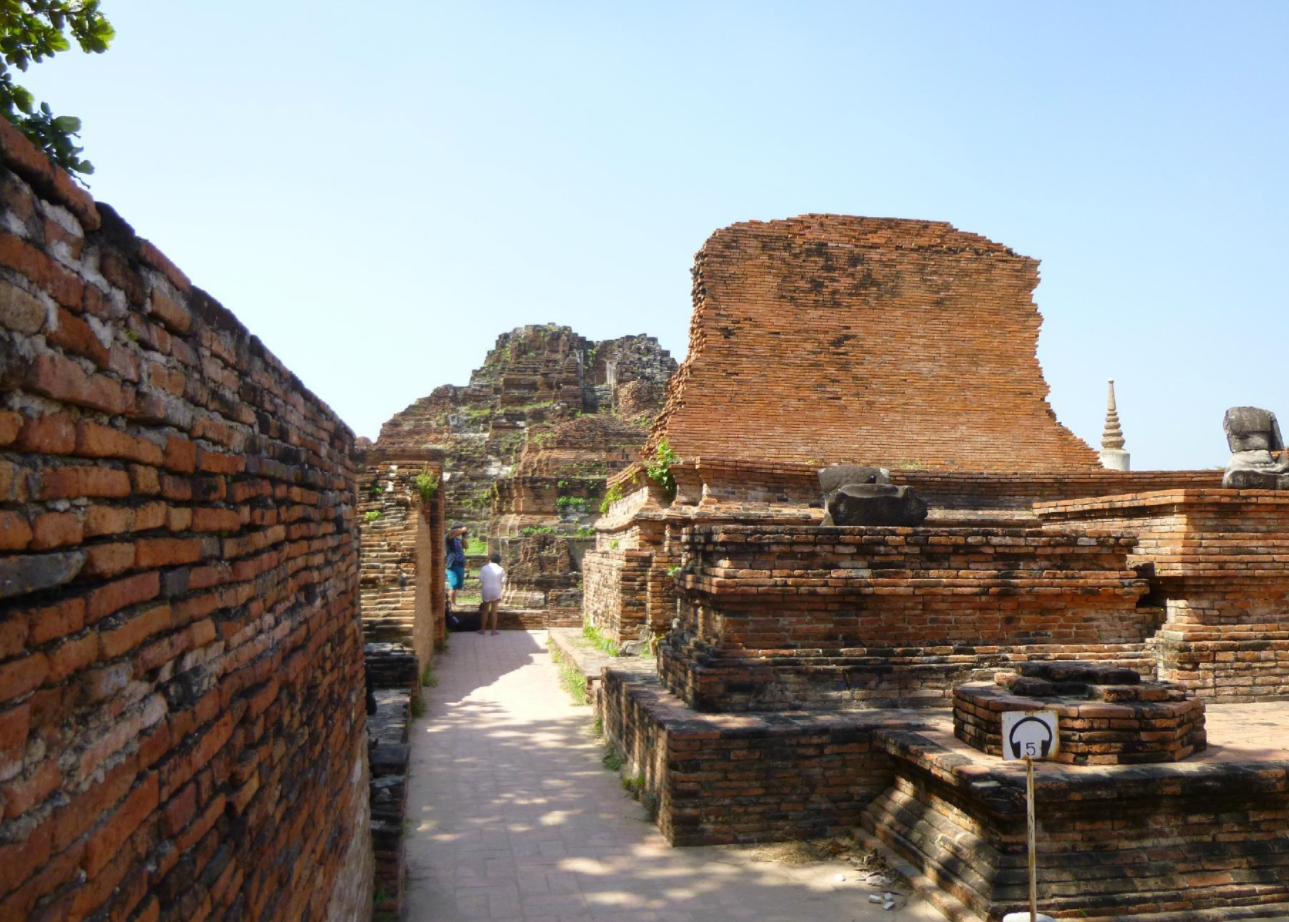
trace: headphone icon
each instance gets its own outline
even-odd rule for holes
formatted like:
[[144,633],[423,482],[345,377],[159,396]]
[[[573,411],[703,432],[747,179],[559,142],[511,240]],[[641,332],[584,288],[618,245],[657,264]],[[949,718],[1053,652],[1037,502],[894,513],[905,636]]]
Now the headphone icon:
[[1031,724],[1041,728],[1043,738],[1037,741],[1040,749],[1039,758],[1046,758],[1052,746],[1053,738],[1053,732],[1049,725],[1037,717],[1029,716],[1018,721],[1012,728],[1008,741],[1011,747],[1014,758],[1024,758],[1027,754],[1023,751],[1026,740],[1022,739],[1021,729]]

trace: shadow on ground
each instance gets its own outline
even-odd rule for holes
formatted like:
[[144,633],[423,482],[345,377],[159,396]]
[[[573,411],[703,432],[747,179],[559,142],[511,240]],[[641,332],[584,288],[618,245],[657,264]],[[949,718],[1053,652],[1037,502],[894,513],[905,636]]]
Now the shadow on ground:
[[591,735],[592,711],[574,705],[560,687],[541,632],[510,632],[494,638],[454,634],[450,653],[436,661],[439,687],[427,691],[428,715],[414,724],[409,803],[407,919],[412,922],[482,919],[539,922],[713,922],[732,919],[791,920],[941,919],[928,905],[900,898],[893,912],[871,903],[861,876],[842,861],[796,865],[759,860],[757,850],[719,847],[672,849],[625,790],[617,774],[602,766],[603,748]]

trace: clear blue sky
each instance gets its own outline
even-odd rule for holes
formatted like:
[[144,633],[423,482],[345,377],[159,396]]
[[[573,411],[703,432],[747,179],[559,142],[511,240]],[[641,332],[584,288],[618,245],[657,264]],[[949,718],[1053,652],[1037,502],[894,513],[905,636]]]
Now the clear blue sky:
[[814,211],[946,220],[1042,260],[1040,355],[1058,418],[1098,446],[1107,377],[1116,378],[1121,415],[1135,469],[1224,465],[1221,413],[1231,404],[1265,405],[1289,419],[1286,252],[1289,247],[1289,3],[1255,3],[494,3],[103,0],[119,36],[107,55],[66,54],[30,70],[26,83],[57,110],[84,118],[83,145],[98,168],[91,187],[232,311],[362,435],[375,436],[382,420],[441,383],[463,383],[499,333],[524,323],[561,322],[594,339],[647,331],[681,359],[687,348],[691,256],[717,227]]

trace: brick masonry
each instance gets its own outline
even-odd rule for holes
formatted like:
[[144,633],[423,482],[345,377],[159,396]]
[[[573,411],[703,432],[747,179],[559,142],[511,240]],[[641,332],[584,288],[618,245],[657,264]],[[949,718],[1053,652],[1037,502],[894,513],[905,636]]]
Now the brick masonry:
[[1289,546],[1289,498],[1277,492],[1220,490],[1174,490],[1038,504],[1035,509],[1042,521],[1058,528],[1083,527],[1091,534],[1115,533],[1136,536],[1138,544],[1130,561],[1149,575],[1152,603],[1166,611],[1166,620],[1152,642],[1162,678],[1179,683],[1205,698],[1229,701],[1289,699],[1289,572],[1284,565]]
[[1038,262],[997,243],[938,222],[812,214],[786,220],[736,224],[713,233],[695,257],[689,355],[669,386],[666,407],[653,428],[653,441],[666,437],[679,456],[859,463],[944,469],[1049,471],[1100,467],[1097,454],[1055,420],[1035,352],[1041,319],[1031,295],[1038,282]]
[[97,204],[0,120],[0,610],[0,920],[351,920],[369,913],[372,894],[352,432],[229,313],[106,206]]
[[656,677],[627,668],[605,668],[597,706],[607,739],[627,758],[626,772],[643,780],[643,790],[663,833],[674,846],[777,841],[846,834],[858,824],[864,806],[888,787],[894,774],[887,753],[873,742],[878,728],[908,726],[908,714],[874,711],[861,714],[796,713],[771,715],[698,715],[661,687]]
[[445,634],[445,540],[442,489],[437,490],[428,504],[423,503],[415,481],[424,472],[442,481],[442,453],[434,450],[405,450],[391,457],[373,449],[360,456],[358,482],[358,510],[361,530],[360,587],[364,636],[368,642],[399,643],[413,651],[422,669],[432,661],[434,650],[441,647]]
[[[1168,764],[1097,769],[1041,764],[1036,770],[1038,894],[1042,911],[1059,918],[1125,919],[1155,917],[1181,922],[1231,918],[1283,918],[1289,900],[1289,762],[1266,760],[1253,762]],[[1025,769],[973,751],[943,733],[893,729],[877,737],[894,764],[895,783],[866,809],[862,824],[982,918],[994,922],[1008,912],[1027,910]]]

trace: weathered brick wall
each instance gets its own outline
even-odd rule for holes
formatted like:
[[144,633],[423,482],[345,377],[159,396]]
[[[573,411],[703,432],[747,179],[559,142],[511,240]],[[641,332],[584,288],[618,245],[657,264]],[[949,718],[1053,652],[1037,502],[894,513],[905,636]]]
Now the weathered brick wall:
[[236,320],[110,210],[94,203],[0,119],[0,685],[0,919],[227,920],[359,919],[370,912],[371,889],[352,433]]
[[1136,607],[1148,585],[1126,563],[1136,539],[1106,534],[991,527],[846,528],[805,526],[701,526],[689,527],[681,537],[683,570],[678,577],[679,623],[659,647],[659,672],[670,689],[700,711],[786,710],[796,707],[839,708],[949,704],[950,687],[972,676],[979,677],[1016,658],[1111,657],[1133,667],[1143,666],[1142,645],[1157,626],[1158,611]]
[[415,481],[424,472],[442,479],[441,452],[404,450],[391,456],[373,450],[365,455],[358,476],[358,509],[361,526],[360,584],[364,635],[369,642],[401,643],[413,650],[422,668],[432,660],[434,649],[441,647],[445,634],[445,545],[442,485],[427,504],[423,503]]
[[[1129,919],[1157,918],[1171,922],[1205,922],[1213,919],[1284,918],[1289,886],[1289,763],[1268,759],[1263,761],[1183,763],[1094,770],[1045,764],[1036,770],[1036,855],[1038,903],[1055,918]],[[883,731],[876,736],[895,760],[896,784],[871,804],[862,824],[983,919],[1000,920],[1008,912],[1024,912],[1028,905],[1025,773],[962,747],[944,746],[934,737],[906,731]]]
[[1044,471],[1100,467],[1097,454],[1055,420],[1035,352],[1041,319],[1030,295],[1038,283],[1037,261],[947,223],[807,214],[790,220],[740,223],[713,233],[695,258],[689,355],[669,386],[667,403],[654,428],[653,440],[666,437],[679,456],[860,463],[940,469]]
[[891,784],[894,772],[886,752],[874,744],[874,732],[889,721],[876,711],[860,717],[825,713],[781,715],[768,719],[752,715],[696,715],[660,686],[654,677],[611,667],[606,668],[597,706],[606,737],[627,760],[626,770],[641,780],[660,830],[674,846],[780,841],[848,834],[858,825],[863,808]]
[[1164,679],[1180,683],[1203,697],[1227,701],[1251,701],[1289,698],[1289,547],[1289,497],[1275,491],[1177,490],[1038,504],[1034,509],[1042,520],[1056,527],[1078,526],[1136,536],[1138,543],[1131,560],[1148,568],[1152,601],[1166,610],[1166,621],[1151,642]]

